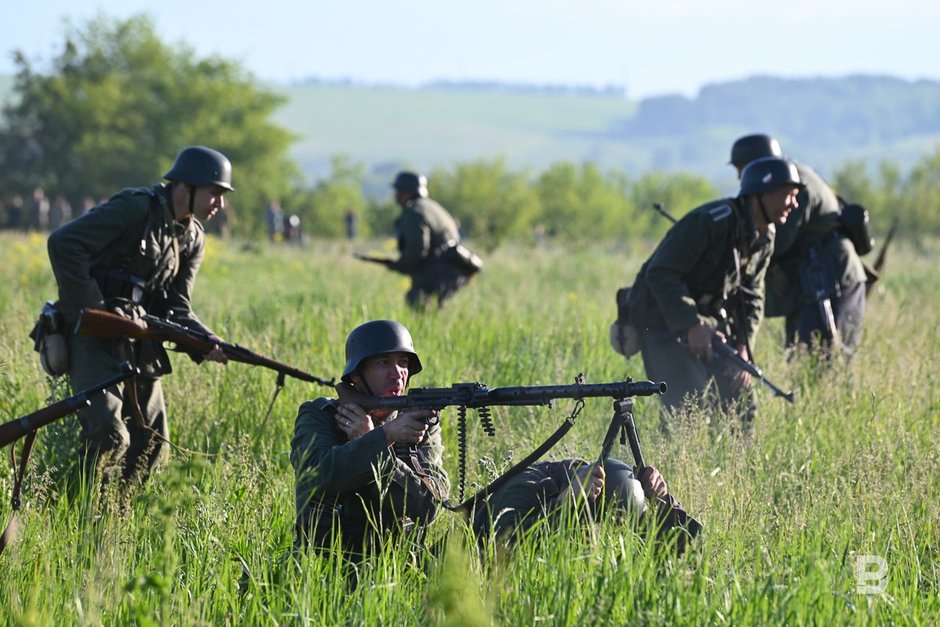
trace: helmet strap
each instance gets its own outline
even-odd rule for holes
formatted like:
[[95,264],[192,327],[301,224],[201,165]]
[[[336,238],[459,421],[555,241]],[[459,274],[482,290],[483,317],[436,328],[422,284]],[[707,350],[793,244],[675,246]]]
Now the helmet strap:
[[189,199],[188,208],[190,216],[194,215],[195,188],[194,186],[187,184],[187,187],[189,191]]
[[769,215],[763,202],[763,194],[758,194],[757,197],[758,202],[762,215],[762,216],[765,221],[766,225],[772,224],[772,221]]

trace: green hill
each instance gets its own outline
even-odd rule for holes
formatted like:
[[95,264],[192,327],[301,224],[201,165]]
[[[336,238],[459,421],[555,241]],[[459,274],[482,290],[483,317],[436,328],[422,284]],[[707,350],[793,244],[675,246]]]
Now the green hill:
[[[852,76],[841,78],[786,79],[762,77],[706,86],[693,98],[672,95],[630,101],[609,90],[592,93],[586,90],[538,89],[531,86],[439,84],[420,88],[317,83],[268,86],[288,96],[288,103],[274,115],[277,122],[298,135],[291,153],[307,175],[314,179],[328,174],[331,156],[341,154],[362,163],[381,180],[402,165],[427,170],[482,158],[504,158],[512,169],[538,171],[557,161],[596,162],[601,168],[622,170],[633,176],[653,170],[688,172],[705,176],[724,188],[734,186],[734,175],[725,164],[731,141],[743,134],[762,130],[777,135],[788,154],[827,173],[849,161],[861,160],[874,165],[885,159],[906,168],[940,144],[940,81],[907,81],[885,76]],[[13,78],[0,76],[0,101],[10,93]]]
[[280,122],[301,136],[293,151],[306,172],[316,175],[326,173],[330,155],[344,153],[380,172],[405,164],[424,169],[480,158],[504,157],[513,168],[538,170],[559,160],[594,161],[604,168],[620,169],[634,175],[651,170],[686,171],[703,175],[721,184],[733,184],[733,172],[725,165],[732,140],[745,133],[760,131],[776,134],[790,155],[828,172],[848,161],[861,160],[874,164],[886,159],[906,167],[940,143],[940,81],[906,81],[890,77],[856,76],[834,79],[783,79],[763,77],[707,86],[694,98],[675,96],[649,98],[636,103],[611,95],[541,93],[519,89],[483,90],[431,87],[420,89],[312,84],[281,88],[291,100],[276,116]]

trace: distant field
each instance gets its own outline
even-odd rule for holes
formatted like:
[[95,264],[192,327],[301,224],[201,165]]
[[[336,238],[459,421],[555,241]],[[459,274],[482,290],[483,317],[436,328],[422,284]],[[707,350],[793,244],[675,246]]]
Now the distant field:
[[291,101],[274,116],[278,122],[301,136],[293,151],[306,172],[326,169],[330,154],[344,153],[368,164],[404,164],[424,169],[482,157],[503,156],[514,169],[532,168],[540,169],[555,161],[564,159],[580,162],[588,159],[624,169],[628,166],[640,166],[648,159],[640,149],[603,137],[614,123],[631,115],[635,105],[626,100],[610,97],[567,96],[488,92],[441,91],[311,85],[283,88]]

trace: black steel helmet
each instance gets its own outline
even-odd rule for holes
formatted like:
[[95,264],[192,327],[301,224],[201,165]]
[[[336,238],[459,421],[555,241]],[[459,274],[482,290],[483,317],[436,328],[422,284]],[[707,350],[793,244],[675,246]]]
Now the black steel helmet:
[[737,167],[742,167],[756,159],[766,157],[782,157],[782,152],[781,147],[778,141],[771,136],[764,134],[752,134],[740,138],[734,142],[731,151],[731,158],[729,163]]
[[422,370],[422,366],[419,358],[414,349],[412,338],[408,330],[398,322],[390,320],[374,320],[360,325],[352,330],[346,340],[345,353],[347,361],[341,379],[345,381],[358,370],[364,360],[376,355],[398,352],[409,354],[409,378]]
[[741,176],[740,196],[770,192],[787,185],[800,187],[804,186],[800,178],[796,165],[787,159],[779,157],[763,157],[750,162],[744,169]]
[[189,146],[180,151],[173,165],[163,178],[173,181],[179,181],[195,187],[210,185],[216,185],[230,191],[234,191],[231,181],[231,164],[228,158],[220,152],[204,146]]
[[427,177],[413,172],[403,171],[398,173],[392,185],[395,189],[407,192],[414,193],[423,198],[428,196],[427,183]]

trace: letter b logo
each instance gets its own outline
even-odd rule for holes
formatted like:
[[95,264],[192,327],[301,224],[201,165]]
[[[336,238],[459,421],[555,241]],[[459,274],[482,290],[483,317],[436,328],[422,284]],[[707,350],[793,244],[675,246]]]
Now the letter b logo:
[[887,585],[887,562],[882,556],[874,555],[858,555],[856,562],[856,593],[861,594],[883,594]]

